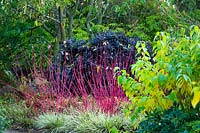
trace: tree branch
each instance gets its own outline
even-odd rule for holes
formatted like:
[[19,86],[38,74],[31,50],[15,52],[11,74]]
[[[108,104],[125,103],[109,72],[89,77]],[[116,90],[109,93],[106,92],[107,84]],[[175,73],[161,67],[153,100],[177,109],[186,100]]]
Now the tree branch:
[[56,19],[49,16],[43,14],[35,8],[29,5],[27,5],[27,7],[39,13],[39,15],[40,15],[45,18],[57,23],[60,24],[60,21]]
[[90,8],[86,18],[86,25],[88,30],[92,35],[93,36],[94,35],[91,29],[90,24],[90,20],[91,22],[90,18],[92,11],[91,7],[94,5],[94,0],[90,0]]
[[70,8],[67,8],[66,11],[67,16],[69,16],[73,17],[75,15],[76,11],[78,8],[80,1],[81,0],[76,0],[75,7],[74,10],[71,11],[73,12],[69,12],[69,9],[71,8],[72,9],[72,7],[73,7],[75,6],[70,7]]
[[49,33],[54,37],[57,35],[51,31],[46,25],[45,22],[41,21],[43,20],[38,20],[42,25],[41,26]]

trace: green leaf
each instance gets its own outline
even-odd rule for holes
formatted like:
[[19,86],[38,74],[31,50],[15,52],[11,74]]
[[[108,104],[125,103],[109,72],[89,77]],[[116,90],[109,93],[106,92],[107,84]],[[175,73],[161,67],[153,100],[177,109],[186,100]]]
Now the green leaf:
[[158,78],[158,82],[160,86],[164,86],[165,85],[167,80],[167,76],[163,75],[164,74],[159,73]]
[[121,70],[122,74],[124,75],[128,74],[126,72],[126,70]]
[[141,100],[143,101],[141,102],[143,102],[147,101],[147,96],[143,96]]
[[70,2],[70,0],[65,0],[65,2]]
[[186,82],[191,82],[191,80],[187,75],[183,74],[183,77]]
[[176,85],[179,89],[180,88],[183,86],[184,82],[183,78],[181,77],[180,76],[176,83]]
[[131,67],[131,73],[134,74],[136,68],[136,64],[133,64]]
[[42,22],[41,24],[40,22],[36,20],[35,22],[35,26],[42,26]]
[[118,84],[121,85],[122,85],[123,81],[123,79],[121,75],[117,77]]
[[177,100],[177,98],[176,91],[172,91],[170,94],[170,95],[167,96],[171,101],[176,102]]
[[135,110],[136,115],[137,113],[138,115],[141,111],[145,110],[145,107],[143,106],[141,106],[139,107]]
[[118,129],[114,126],[110,129],[109,133],[119,133]]

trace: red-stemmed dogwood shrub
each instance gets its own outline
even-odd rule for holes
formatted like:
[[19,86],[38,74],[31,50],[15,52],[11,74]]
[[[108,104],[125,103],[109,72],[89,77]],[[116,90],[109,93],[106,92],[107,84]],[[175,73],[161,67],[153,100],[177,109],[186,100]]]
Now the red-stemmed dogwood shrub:
[[[83,111],[89,109],[100,110],[106,112],[113,113],[117,112],[121,102],[123,102],[127,100],[126,96],[122,89],[118,85],[116,80],[114,76],[114,67],[119,65],[117,64],[124,59],[117,56],[109,63],[106,55],[99,59],[99,66],[92,62],[87,67],[87,69],[83,69],[84,63],[82,57],[80,56],[76,65],[72,68],[71,73],[62,67],[52,64],[47,68],[38,67],[40,68],[33,67],[35,68],[31,70],[31,76],[22,76],[19,78],[21,82],[20,86],[20,90],[24,93],[27,104],[32,107],[39,111],[45,112],[50,111],[62,111],[66,109],[71,106],[79,109]],[[127,62],[131,59],[126,58]]]
[[121,103],[128,100],[121,87],[118,86],[116,78],[114,76],[114,68],[119,67],[128,71],[130,70],[130,65],[135,63],[136,59],[135,46],[137,39],[130,39],[124,36],[120,35],[108,35],[106,34],[98,36],[90,42],[93,45],[89,46],[83,45],[80,47],[73,47],[76,45],[69,45],[64,44],[65,48],[62,52],[61,56],[63,60],[58,60],[53,63],[49,62],[47,67],[35,66],[33,61],[32,65],[34,66],[31,72],[30,76],[22,76],[18,79],[21,79],[21,89],[25,88],[23,92],[28,105],[31,106],[37,110],[45,112],[50,110],[57,111],[62,111],[72,106],[79,109],[84,111],[89,109],[93,110],[100,110],[104,112],[110,113],[114,113],[118,111]]

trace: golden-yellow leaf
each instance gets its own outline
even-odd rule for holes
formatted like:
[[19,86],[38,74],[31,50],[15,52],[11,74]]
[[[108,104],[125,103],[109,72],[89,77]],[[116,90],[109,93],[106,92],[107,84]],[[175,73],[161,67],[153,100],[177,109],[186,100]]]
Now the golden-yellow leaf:
[[194,109],[199,102],[200,100],[200,92],[199,87],[195,87],[194,90],[194,95],[192,101],[191,102]]

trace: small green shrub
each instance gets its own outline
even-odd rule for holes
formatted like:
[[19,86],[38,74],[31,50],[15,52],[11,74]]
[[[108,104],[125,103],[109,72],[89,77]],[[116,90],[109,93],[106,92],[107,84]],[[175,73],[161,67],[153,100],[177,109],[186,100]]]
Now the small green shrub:
[[187,131],[194,132],[200,132],[200,120],[196,120],[188,122],[181,127],[185,127],[186,126],[187,127]]
[[10,127],[10,121],[8,120],[4,117],[0,115],[0,133],[2,132],[6,129]]
[[188,132],[195,132],[200,130],[200,120],[199,116],[196,111],[185,112],[181,110],[180,111],[177,107],[173,107],[163,112],[153,112],[149,113],[146,120],[140,123],[137,132],[141,133],[148,132]]
[[9,103],[5,104],[5,103],[0,106],[4,106],[3,107],[0,112],[0,115],[5,116],[6,119],[12,122],[10,123],[14,128],[22,130],[20,129],[23,129],[24,130],[28,128],[31,128],[33,124],[33,121],[31,117],[35,116],[34,115],[34,113],[31,108],[27,107],[25,103],[23,102],[20,102],[16,103]]
[[123,132],[127,131],[131,132],[133,126],[132,126],[131,122],[126,119],[125,119],[123,115],[115,115],[111,116],[103,113],[101,112],[86,112],[72,111],[72,113],[67,114],[49,113],[43,114],[38,117],[35,122],[35,126],[39,129],[40,129],[44,132],[55,132],[59,133],[61,132],[65,132],[88,133],[86,132],[101,133],[118,132]]

